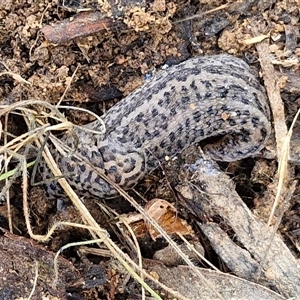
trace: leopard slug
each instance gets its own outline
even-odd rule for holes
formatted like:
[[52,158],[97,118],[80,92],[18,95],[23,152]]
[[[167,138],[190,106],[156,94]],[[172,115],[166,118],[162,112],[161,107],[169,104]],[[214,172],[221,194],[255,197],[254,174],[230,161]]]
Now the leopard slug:
[[[74,129],[79,141],[76,151],[68,156],[62,156],[53,148],[53,155],[61,170],[70,184],[80,196],[90,196],[98,198],[108,198],[116,195],[116,190],[96,173],[90,165],[95,167],[124,189],[131,189],[146,174],[158,167],[167,157],[172,157],[191,145],[200,142],[204,144],[203,149],[204,153],[216,161],[232,161],[256,155],[261,151],[270,133],[270,114],[266,95],[264,89],[250,70],[249,66],[241,59],[228,55],[222,54],[213,56],[195,57],[157,73],[154,78],[146,83],[115,105],[105,114],[101,117],[104,122],[106,129],[104,134],[87,133],[84,129]],[[46,185],[47,196],[51,198],[62,195],[62,191],[59,185],[54,181],[50,181]],[[46,165],[42,162],[39,171],[45,181],[52,176]],[[76,147],[73,136],[66,134],[62,138],[62,142],[72,148]],[[101,127],[100,122],[97,120],[81,128],[97,129]],[[80,160],[76,154],[81,155],[89,164]],[[207,140],[211,142],[206,144]]]

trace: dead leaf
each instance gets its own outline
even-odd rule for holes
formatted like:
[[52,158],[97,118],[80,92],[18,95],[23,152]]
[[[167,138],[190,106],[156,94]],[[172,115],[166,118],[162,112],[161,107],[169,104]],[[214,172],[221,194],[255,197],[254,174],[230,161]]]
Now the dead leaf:
[[[154,198],[147,203],[145,207],[145,211],[148,215],[148,216],[152,218],[165,230],[167,234],[172,235],[172,234],[191,235],[194,233],[190,225],[188,225],[186,221],[178,217],[176,208],[171,204],[165,200],[157,198]],[[145,221],[146,225],[153,240],[160,236],[160,233],[155,229],[153,227],[149,222]]]

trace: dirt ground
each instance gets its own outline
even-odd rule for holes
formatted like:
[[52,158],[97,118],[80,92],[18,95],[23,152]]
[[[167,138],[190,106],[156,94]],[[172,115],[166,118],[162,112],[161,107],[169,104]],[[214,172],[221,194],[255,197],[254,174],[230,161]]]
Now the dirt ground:
[[[268,158],[246,159],[240,162],[221,164],[215,168],[230,176],[230,184],[221,176],[219,181],[233,186],[242,202],[236,202],[235,216],[240,224],[246,221],[238,212],[241,206],[260,235],[262,244],[266,234],[264,224],[268,222],[273,233],[269,249],[276,245],[276,256],[283,264],[277,268],[262,263],[268,253],[257,250],[261,256],[259,260],[250,252],[255,261],[247,271],[240,266],[250,264],[243,250],[257,247],[254,230],[248,233],[249,244],[242,242],[232,222],[227,222],[234,215],[223,215],[226,207],[217,212],[211,201],[208,210],[187,198],[187,191],[180,183],[183,177],[187,180],[189,174],[183,173],[180,165],[186,158],[181,158],[148,175],[130,194],[154,218],[159,208],[164,220],[156,219],[172,239],[168,242],[144,220],[132,205],[122,198],[97,203],[87,198],[84,203],[92,216],[124,253],[123,259],[130,257],[137,265],[143,261],[143,269],[166,286],[159,285],[140,271],[136,271],[147,284],[145,299],[233,299],[233,294],[227,295],[224,290],[233,287],[234,292],[243,291],[236,299],[300,299],[300,292],[295,286],[300,285],[299,273],[300,205],[298,177],[300,160],[299,141],[300,132],[297,121],[290,142],[289,163],[285,165],[283,159],[280,170],[274,152],[280,148],[283,158],[285,151],[280,146],[299,108],[300,91],[299,0],[263,1],[232,1],[130,0],[110,1],[58,0],[42,1],[0,1],[0,74],[1,146],[29,131],[17,104],[29,100],[86,108],[100,115],[138,87],[157,69],[176,64],[194,56],[227,53],[244,59],[267,89],[269,98],[274,98],[279,106],[283,103],[284,111],[277,107],[273,111],[275,132],[268,146],[271,154]],[[63,250],[58,260],[58,278],[54,277],[55,253],[68,243],[92,240],[92,233],[85,229],[59,225],[42,243],[42,237],[57,222],[69,222],[90,225],[71,203],[59,210],[59,204],[47,199],[41,186],[27,186],[28,204],[24,200],[24,176],[20,170],[11,180],[0,182],[4,194],[0,200],[0,299],[27,299],[32,291],[32,299],[143,299],[141,284],[109,249],[100,242],[86,245],[74,245]],[[86,124],[94,119],[90,114],[63,108],[64,115],[75,124]],[[192,273],[184,266],[187,262],[168,246],[173,241],[180,243],[180,248],[197,267]],[[209,262],[199,259],[177,235],[183,235]],[[273,217],[269,218],[279,184],[283,185]],[[39,103],[27,105],[27,115],[38,109]],[[36,149],[26,154],[28,163],[36,158]],[[24,213],[24,204],[27,212],[33,233],[29,232]],[[166,223],[176,215],[176,227],[169,228]],[[8,165],[9,170],[19,166],[16,157]],[[14,107],[17,113],[5,114],[6,107]],[[199,271],[210,283],[194,277]],[[229,250],[231,241],[240,246],[238,253],[236,248]],[[212,274],[210,263],[220,271]],[[209,289],[201,294],[199,284]],[[12,154],[1,147],[0,154]],[[1,166],[4,174],[4,159],[1,155]],[[32,168],[28,167],[28,178],[32,176]],[[227,256],[226,252],[235,253],[235,258]],[[9,185],[9,197],[4,188]],[[281,267],[286,275],[279,275]],[[283,277],[289,278],[291,283],[287,283]],[[208,228],[217,223],[218,228]],[[131,237],[132,230],[136,239]]]

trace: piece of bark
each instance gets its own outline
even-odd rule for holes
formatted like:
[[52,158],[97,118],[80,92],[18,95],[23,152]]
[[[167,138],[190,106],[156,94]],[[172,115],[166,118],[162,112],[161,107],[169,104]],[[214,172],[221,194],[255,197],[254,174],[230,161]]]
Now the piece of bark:
[[51,43],[58,44],[63,44],[68,42],[74,39],[79,37],[83,37],[103,30],[107,30],[114,26],[114,19],[103,16],[100,12],[82,12],[70,18],[61,21],[53,25],[45,25],[41,30],[47,40],[48,39]]
[[93,11],[81,12],[76,14],[70,18],[63,20],[52,25],[46,25],[40,30],[50,42],[56,44],[63,44],[73,40],[75,38],[87,36],[100,31],[107,30],[107,31],[116,30],[127,26],[122,21],[127,12],[130,12],[131,9],[146,8],[147,5],[145,0],[122,0],[117,3],[113,0],[108,0],[105,5],[101,7],[101,11]]
[[[269,44],[268,40],[264,40],[256,44],[257,51],[259,56],[259,59],[262,70],[264,82],[265,87],[268,95],[273,117],[275,133],[276,141],[277,153],[277,157],[280,158],[283,150],[283,142],[287,135],[288,130],[285,122],[285,118],[284,107],[283,102],[281,98],[280,91],[279,79],[276,75],[275,69],[272,63],[272,57],[269,51]],[[267,32],[267,28],[262,24],[257,21],[253,20],[252,27],[252,31],[255,37],[263,34]]]
[[296,123],[293,129],[293,133],[290,142],[290,147],[289,145],[290,150],[289,155],[289,162],[292,164],[296,165],[300,165],[300,142],[299,144],[300,138],[300,122],[296,122]]
[[[153,260],[143,260],[143,268],[147,270],[150,274],[156,273],[159,277],[159,281],[167,286],[183,295],[188,299],[214,300],[219,299],[228,299],[251,300],[255,299],[274,300],[283,300],[285,298],[262,286],[246,280],[237,277],[232,275],[207,269],[197,268],[200,273],[202,274],[206,281],[200,278],[194,273],[191,270],[188,266],[179,266],[171,268],[165,266],[160,262]],[[224,298],[221,298],[217,296],[216,292],[222,297]],[[171,299],[166,297],[163,299]]]
[[286,77],[287,81],[286,79],[285,85],[282,87],[282,91],[294,95],[299,95],[300,93],[300,70],[296,70],[291,68],[281,68],[280,71],[276,71],[276,77],[278,78],[282,77],[282,78]]
[[295,25],[285,24],[284,26],[285,30],[285,34],[286,38],[284,51],[287,55],[292,53],[298,46],[298,41],[297,43],[299,32],[298,34],[299,29]]
[[12,234],[7,231],[2,230],[0,238],[0,299],[15,299],[23,297],[27,298],[33,288],[33,284],[35,276],[35,268],[38,267],[38,278],[34,293],[31,299],[36,300],[42,299],[46,295],[51,295],[60,299],[67,299],[66,287],[79,277],[79,273],[70,262],[62,257],[58,257],[59,284],[53,285],[55,277],[54,270],[54,259],[55,253],[49,251],[40,245],[26,238],[20,237]]
[[[154,259],[159,261],[161,262],[166,266],[172,267],[175,266],[179,265],[184,264],[184,262],[182,258],[174,249],[171,245],[168,245],[168,246],[162,249],[155,252],[153,256]],[[200,259],[196,254],[189,246],[193,247],[193,249],[194,249],[204,257],[205,253],[205,251],[203,247],[199,242],[200,241],[194,240],[196,241],[189,241],[190,245],[184,244],[186,243],[178,245],[179,249],[186,255],[188,256],[190,260],[194,262],[198,262]]]
[[213,215],[223,219],[223,223],[234,232],[234,237],[239,243],[234,246],[232,241],[226,232],[221,232],[216,223],[210,222],[200,225],[201,228],[210,240],[215,250],[221,258],[233,272],[246,279],[253,280],[265,286],[270,287],[286,297],[294,297],[300,294],[300,267],[298,262],[283,242],[280,236],[276,233],[272,227],[267,227],[265,223],[261,222],[254,217],[251,212],[236,192],[232,180],[226,175],[220,171],[216,163],[198,158],[197,163],[186,166],[186,170],[182,171],[181,178],[185,178],[184,183],[177,185],[176,189],[179,193],[179,197],[194,215],[207,215],[211,221]]

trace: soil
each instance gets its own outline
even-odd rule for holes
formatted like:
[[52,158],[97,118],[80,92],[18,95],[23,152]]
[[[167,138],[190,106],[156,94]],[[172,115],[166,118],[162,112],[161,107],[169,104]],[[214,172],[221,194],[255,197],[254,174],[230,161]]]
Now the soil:
[[[253,24],[264,24],[266,30],[260,33],[268,44],[267,51],[271,55],[286,113],[281,116],[289,127],[299,107],[300,93],[299,0],[259,1],[229,1],[135,0],[108,1],[86,0],[59,0],[43,1],[0,1],[0,108],[17,104],[29,99],[41,100],[53,104],[60,103],[88,109],[100,115],[139,86],[154,70],[183,61],[193,56],[227,53],[244,59],[264,83],[260,59],[260,55],[253,40]],[[141,299],[141,287],[117,266],[109,252],[99,255],[78,245],[65,250],[60,260],[59,284],[54,284],[53,263],[55,252],[68,243],[92,239],[87,230],[70,227],[59,227],[48,241],[38,244],[30,237],[24,217],[22,199],[22,177],[15,178],[10,189],[10,206],[3,200],[0,207],[0,226],[4,229],[0,236],[0,299],[16,299],[27,298],[33,288],[36,270],[40,269],[37,284],[32,299]],[[154,197],[172,202],[172,210],[167,206],[167,215],[172,216],[173,204],[180,219],[180,226],[193,242],[204,245],[205,255],[216,267],[225,272],[231,272],[220,260],[197,224],[211,221],[212,217],[204,214],[196,216],[177,198],[173,188],[177,170],[172,163],[146,177],[136,188],[137,193],[130,193],[142,206]],[[260,221],[267,221],[270,212],[271,199],[266,199],[267,191],[272,183],[276,186],[277,162],[273,155],[273,159],[249,159],[230,164],[220,164],[220,168],[229,174],[234,181],[239,195]],[[300,160],[299,137],[299,125],[296,124],[291,141],[290,160],[294,166],[288,169],[289,181],[285,181],[289,200],[275,216],[282,221],[277,225],[284,241],[295,258],[299,258],[299,243],[300,207],[298,178],[299,172],[297,165]],[[35,234],[44,235],[52,225],[59,221],[82,223],[82,218],[72,205],[66,205],[59,209],[59,204],[46,198],[41,187],[29,186],[28,191],[28,205],[32,229]],[[116,225],[116,213],[132,217],[137,212],[122,198],[102,203],[101,207],[92,200],[85,199],[85,204],[97,222],[101,225],[129,256],[134,256],[122,230]],[[143,258],[152,259],[156,252],[168,244],[161,238],[153,238],[147,224],[135,220],[132,226],[138,238]],[[27,125],[20,114],[10,114],[9,119],[1,118],[4,128],[15,137],[28,131]],[[89,114],[63,108],[64,115],[74,123],[80,125],[90,122],[94,118]],[[26,155],[30,162],[37,155],[34,151]],[[213,220],[223,226],[223,221],[214,216]],[[10,168],[16,167],[16,160],[10,163]],[[227,228],[228,235],[235,235]],[[162,299],[168,299],[165,293]],[[202,266],[207,264],[195,262]]]

